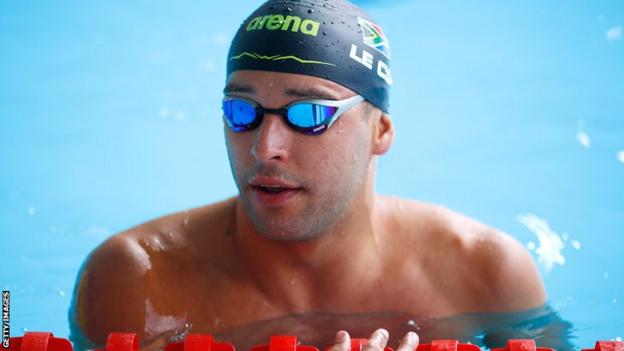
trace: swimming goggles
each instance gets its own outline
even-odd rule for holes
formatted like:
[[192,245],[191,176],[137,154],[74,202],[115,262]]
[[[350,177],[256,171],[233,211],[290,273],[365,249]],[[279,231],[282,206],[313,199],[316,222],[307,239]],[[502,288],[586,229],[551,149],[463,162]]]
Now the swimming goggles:
[[343,100],[329,100],[317,99],[297,101],[282,108],[274,109],[270,109],[264,108],[254,101],[239,97],[231,97],[227,96],[223,99],[222,108],[228,126],[235,132],[242,132],[252,130],[260,125],[265,114],[273,114],[280,115],[288,126],[300,132],[310,135],[317,135],[321,134],[329,128],[337,120],[339,116],[364,100],[360,94]]

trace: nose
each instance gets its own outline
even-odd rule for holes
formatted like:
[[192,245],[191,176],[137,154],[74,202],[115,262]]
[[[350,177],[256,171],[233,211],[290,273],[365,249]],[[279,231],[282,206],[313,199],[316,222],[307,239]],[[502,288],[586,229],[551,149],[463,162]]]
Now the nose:
[[287,161],[290,154],[290,148],[292,141],[294,131],[290,129],[279,115],[266,113],[261,124],[256,131],[256,138],[250,153],[260,162],[277,161]]

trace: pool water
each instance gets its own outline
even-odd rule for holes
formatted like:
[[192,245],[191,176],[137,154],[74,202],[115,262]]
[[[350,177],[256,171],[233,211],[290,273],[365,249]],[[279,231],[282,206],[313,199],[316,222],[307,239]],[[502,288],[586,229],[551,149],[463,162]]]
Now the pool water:
[[[527,245],[539,265],[549,296],[549,307],[537,325],[560,325],[574,347],[591,347],[596,340],[624,338],[624,4],[620,1],[569,2],[565,1],[503,3],[489,0],[473,3],[458,1],[428,2],[406,0],[400,1],[361,1],[390,37],[394,81],[390,107],[397,134],[392,150],[379,161],[377,192],[443,204],[505,231]],[[1,258],[0,287],[11,291],[11,335],[20,335],[26,330],[52,331],[56,336],[69,336],[67,313],[77,272],[87,254],[110,235],[157,216],[220,200],[236,193],[226,156],[219,106],[229,40],[243,19],[260,2],[237,0],[214,3],[149,1],[123,2],[0,2],[0,235]]]

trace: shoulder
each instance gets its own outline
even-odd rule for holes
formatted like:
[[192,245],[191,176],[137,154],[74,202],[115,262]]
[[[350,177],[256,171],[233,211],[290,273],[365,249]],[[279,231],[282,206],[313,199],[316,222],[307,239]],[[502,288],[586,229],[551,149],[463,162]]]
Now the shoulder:
[[545,303],[546,297],[545,289],[538,269],[529,253],[519,241],[507,233],[475,221],[475,225],[465,232],[459,227],[455,228],[454,235],[465,237],[459,252],[459,256],[464,258],[464,262],[469,264],[471,276],[480,284],[474,285],[480,311],[497,312],[508,312],[525,310],[541,306]]
[[212,228],[216,231],[220,230],[219,223],[223,222],[223,214],[227,207],[227,201],[212,205],[164,216],[142,224],[110,237],[93,251],[84,262],[77,279],[69,318],[73,337],[88,344],[103,345],[108,334],[113,331],[135,331],[144,341],[146,328],[146,311],[154,305],[167,299],[161,287],[172,284],[171,278],[189,271],[188,267],[196,267],[200,247],[210,250],[210,245],[205,245],[210,239],[198,244],[199,232],[206,234],[206,228]]
[[76,282],[70,315],[70,323],[72,331],[72,342],[79,338],[83,342],[90,341],[91,347],[103,345],[109,332],[114,331],[143,331],[144,325],[146,296],[143,287],[145,276],[152,266],[147,253],[138,241],[136,233],[130,230],[109,238],[91,253],[83,264]]
[[483,312],[500,312],[524,310],[540,306],[545,303],[545,292],[539,272],[529,253],[520,242],[508,234],[443,206],[395,198],[390,201],[395,203],[395,207],[401,206],[404,213],[398,224],[405,239],[426,260],[419,263],[427,265],[431,262],[437,262],[429,268],[432,277],[447,277],[439,285],[450,286],[451,294],[459,288],[462,296],[457,296],[465,308]]

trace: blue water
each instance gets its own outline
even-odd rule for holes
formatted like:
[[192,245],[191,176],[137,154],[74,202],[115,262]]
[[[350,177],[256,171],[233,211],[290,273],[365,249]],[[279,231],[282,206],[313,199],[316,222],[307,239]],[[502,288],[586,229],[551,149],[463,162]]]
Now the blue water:
[[[563,319],[572,323],[573,342],[579,347],[589,347],[598,339],[624,338],[624,32],[624,4],[620,1],[526,1],[508,2],[420,1],[365,1],[361,2],[384,28],[391,42],[395,82],[390,109],[398,133],[392,149],[379,163],[377,192],[443,204],[508,232],[527,245],[539,263],[552,306]],[[219,109],[228,42],[243,18],[260,3],[255,1],[234,0],[223,3],[144,1],[129,2],[27,1],[0,1],[0,243],[1,251],[0,286],[12,292],[12,335],[21,335],[24,330],[48,330],[66,338],[69,332],[67,314],[77,270],[87,254],[111,234],[157,216],[223,199],[236,193],[226,157]],[[560,240],[562,247],[550,250],[538,240],[536,232]]]

